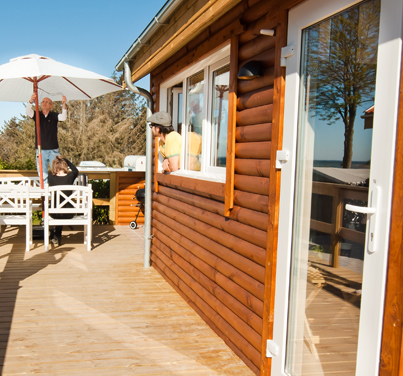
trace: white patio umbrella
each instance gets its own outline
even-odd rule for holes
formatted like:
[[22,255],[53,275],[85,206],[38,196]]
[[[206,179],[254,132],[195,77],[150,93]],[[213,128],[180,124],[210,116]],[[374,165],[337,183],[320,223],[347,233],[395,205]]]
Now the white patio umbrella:
[[44,97],[48,97],[53,101],[61,100],[64,94],[68,100],[88,100],[115,91],[122,90],[122,87],[116,83],[111,79],[83,69],[64,64],[43,56],[33,54],[12,59],[7,63],[0,66],[0,101],[5,101],[28,102],[33,92],[37,94],[36,107],[36,126],[39,160],[39,165],[41,186],[43,189],[42,161],[41,152],[39,110],[39,103]]

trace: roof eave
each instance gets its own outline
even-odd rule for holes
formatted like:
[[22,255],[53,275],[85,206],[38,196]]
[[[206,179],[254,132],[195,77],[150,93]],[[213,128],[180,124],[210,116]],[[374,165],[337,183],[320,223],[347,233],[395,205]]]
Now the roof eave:
[[128,50],[120,60],[115,67],[116,71],[122,71],[124,66],[124,62],[132,59],[143,44],[146,44],[147,42],[161,25],[168,19],[175,10],[184,0],[168,0],[156,15],[152,21],[150,22],[137,39],[136,39]]

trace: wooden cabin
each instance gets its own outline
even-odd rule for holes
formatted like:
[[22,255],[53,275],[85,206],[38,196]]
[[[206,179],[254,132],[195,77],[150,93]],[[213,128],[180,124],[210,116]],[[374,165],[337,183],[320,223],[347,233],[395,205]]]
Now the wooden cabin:
[[[151,264],[244,362],[258,375],[402,375],[403,267],[402,249],[403,215],[400,205],[403,193],[403,161],[402,0],[304,0],[168,0],[116,66],[119,71],[127,61],[133,83],[149,74],[154,111],[170,112],[174,128],[182,137],[180,170],[167,174],[158,170],[158,147],[146,157],[153,159],[153,177],[151,221]],[[372,105],[374,109],[372,127],[365,127],[363,116]],[[195,152],[193,134],[199,138],[200,148]]]

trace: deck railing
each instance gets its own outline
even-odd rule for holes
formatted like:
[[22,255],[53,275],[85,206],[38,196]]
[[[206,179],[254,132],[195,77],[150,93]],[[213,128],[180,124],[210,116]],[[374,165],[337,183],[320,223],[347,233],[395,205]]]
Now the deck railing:
[[329,183],[313,182],[312,193],[315,194],[332,197],[332,202],[331,221],[328,222],[311,219],[311,230],[316,230],[331,236],[332,240],[332,267],[338,267],[341,244],[342,239],[352,241],[361,244],[365,244],[365,232],[359,231],[349,228],[343,227],[343,214],[345,210],[345,200],[353,200],[368,201],[368,187],[364,187]]

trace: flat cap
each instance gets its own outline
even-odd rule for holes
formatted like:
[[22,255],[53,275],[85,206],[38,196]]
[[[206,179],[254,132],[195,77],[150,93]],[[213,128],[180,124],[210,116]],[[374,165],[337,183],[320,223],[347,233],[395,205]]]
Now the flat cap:
[[167,127],[171,126],[172,122],[171,121],[171,117],[167,112],[161,111],[156,113],[155,113],[146,119],[147,121],[148,122],[160,125],[166,127]]

